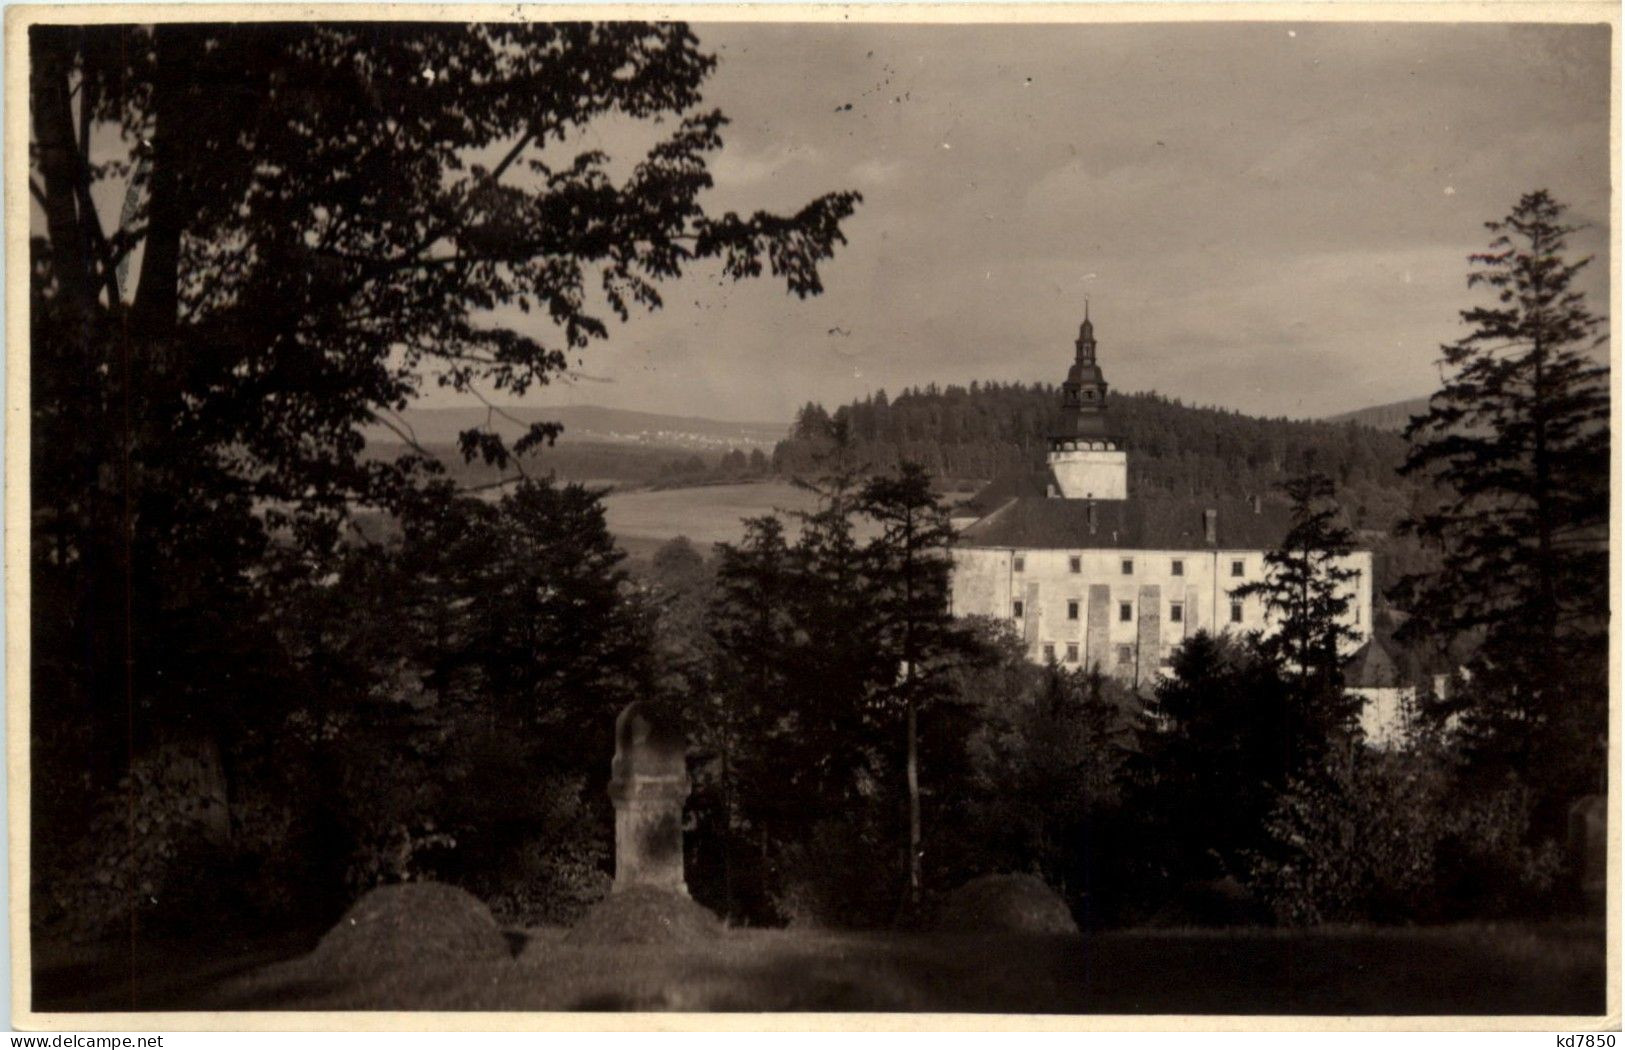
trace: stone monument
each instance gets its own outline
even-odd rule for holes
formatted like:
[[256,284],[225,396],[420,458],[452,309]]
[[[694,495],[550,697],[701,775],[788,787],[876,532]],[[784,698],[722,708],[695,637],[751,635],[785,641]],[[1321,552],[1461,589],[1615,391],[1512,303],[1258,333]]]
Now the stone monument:
[[1588,911],[1600,914],[1606,909],[1608,874],[1608,853],[1607,800],[1605,795],[1593,794],[1582,797],[1571,806],[1569,813],[1569,842],[1570,858],[1581,902]]
[[686,771],[684,736],[674,717],[657,706],[640,701],[629,704],[617,718],[615,730],[616,747],[608,790],[615,809],[616,862],[612,894],[640,886],[688,895],[684,874],[683,805],[692,787]]

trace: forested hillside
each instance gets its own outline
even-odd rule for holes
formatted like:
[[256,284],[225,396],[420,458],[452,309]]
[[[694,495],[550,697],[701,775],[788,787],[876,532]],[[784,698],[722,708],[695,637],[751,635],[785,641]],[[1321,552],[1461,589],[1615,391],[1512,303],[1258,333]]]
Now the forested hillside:
[[[1355,528],[1388,531],[1425,492],[1421,482],[1396,475],[1406,447],[1400,435],[1355,424],[1254,418],[1231,411],[1192,406],[1151,393],[1111,394],[1109,418],[1128,446],[1132,492],[1277,494],[1280,482],[1309,463],[1334,478],[1351,523]],[[913,388],[890,400],[884,391],[830,412],[811,402],[799,411],[789,438],[776,447],[773,466],[782,474],[814,474],[843,441],[849,457],[866,469],[881,470],[903,459],[919,461],[941,479],[988,479],[1008,471],[1032,470],[1042,464],[1049,435],[1056,426],[1061,395],[1051,384],[974,383],[969,387]]]
[[1340,424],[1352,422],[1382,430],[1402,433],[1413,417],[1427,415],[1430,397],[1418,397],[1369,407],[1328,417],[1325,422]]

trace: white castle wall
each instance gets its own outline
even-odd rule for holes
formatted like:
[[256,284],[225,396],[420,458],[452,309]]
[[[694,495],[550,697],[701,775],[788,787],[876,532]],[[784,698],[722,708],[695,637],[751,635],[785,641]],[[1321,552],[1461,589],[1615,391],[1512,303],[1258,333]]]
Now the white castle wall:
[[[1180,641],[1199,630],[1239,634],[1271,628],[1270,619],[1260,597],[1239,600],[1240,621],[1233,620],[1230,591],[1265,578],[1264,550],[1067,550],[960,547],[955,549],[951,609],[956,616],[981,615],[1008,621],[1022,634],[1030,658],[1042,662],[1048,645],[1061,665],[1082,666],[1097,660],[1106,672],[1136,682],[1156,675]],[[1347,624],[1357,634],[1350,651],[1369,639],[1371,604],[1371,553],[1357,550],[1343,563],[1360,574],[1352,583],[1352,602]],[[1142,650],[1155,643],[1156,653]],[[1017,617],[1015,602],[1023,604]]]
[[1127,454],[1123,449],[1097,449],[1056,450],[1049,453],[1048,461],[1064,498],[1077,499],[1085,498],[1118,500],[1127,498]]

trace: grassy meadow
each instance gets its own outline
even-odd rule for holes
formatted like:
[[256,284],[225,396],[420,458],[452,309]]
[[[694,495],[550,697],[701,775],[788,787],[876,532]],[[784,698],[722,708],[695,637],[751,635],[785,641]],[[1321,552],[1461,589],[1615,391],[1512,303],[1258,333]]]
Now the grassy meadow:
[[1605,938],[1598,923],[1400,928],[1337,927],[1303,930],[1134,930],[1042,937],[735,929],[712,941],[679,945],[568,945],[558,927],[509,932],[512,959],[450,964],[411,958],[384,959],[370,969],[334,973],[282,946],[288,958],[267,964],[264,953],[239,955],[239,965],[198,966],[189,980],[170,950],[164,967],[133,965],[100,981],[56,982],[45,968],[33,1002],[37,1010],[372,1010],[960,1012],[972,1013],[1405,1015],[1600,1014],[1604,1011]]
[[[705,553],[718,542],[738,543],[743,533],[742,520],[774,513],[785,521],[787,534],[793,538],[798,530],[793,513],[815,510],[818,496],[784,480],[654,489],[613,490],[604,499],[606,521],[611,532],[632,557],[645,556],[673,537],[685,536]],[[873,525],[860,519],[857,531],[860,542],[873,534]]]

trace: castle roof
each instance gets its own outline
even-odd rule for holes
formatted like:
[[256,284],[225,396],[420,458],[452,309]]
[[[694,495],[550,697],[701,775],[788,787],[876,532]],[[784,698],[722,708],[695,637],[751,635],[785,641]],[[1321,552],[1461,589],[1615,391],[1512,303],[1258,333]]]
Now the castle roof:
[[1395,659],[1378,637],[1374,636],[1353,654],[1344,669],[1345,683],[1348,688],[1392,688],[1404,684],[1404,677]]
[[[956,541],[958,546],[1026,549],[1219,550],[1268,550],[1277,547],[1290,529],[1290,507],[1277,501],[1239,497],[1194,497],[1148,496],[1117,500],[1050,499],[1043,478],[1046,472],[997,480],[971,502],[978,503],[998,486],[995,496],[1012,493],[981,519],[961,530]],[[1205,512],[1216,511],[1216,542],[1207,543]]]

